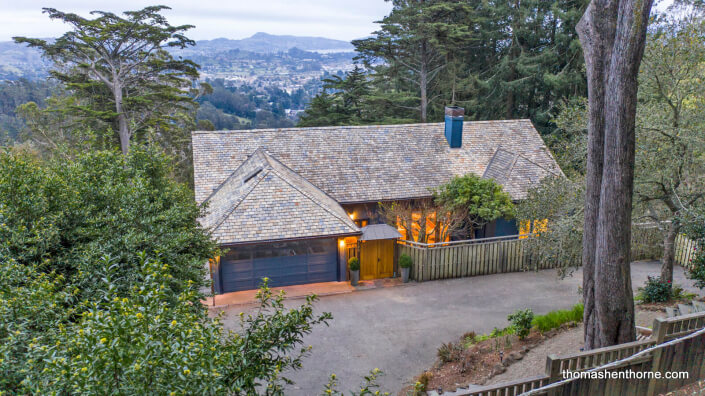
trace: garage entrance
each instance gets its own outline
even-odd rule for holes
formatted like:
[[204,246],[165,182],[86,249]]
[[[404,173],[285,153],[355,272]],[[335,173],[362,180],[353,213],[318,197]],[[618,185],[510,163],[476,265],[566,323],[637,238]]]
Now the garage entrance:
[[312,239],[289,242],[278,242],[263,244],[230,247],[228,252],[221,257],[218,270],[214,272],[214,281],[216,293],[223,293],[255,289],[259,287],[264,277],[269,278],[269,286],[274,287],[319,282],[338,281],[338,259],[336,239]]

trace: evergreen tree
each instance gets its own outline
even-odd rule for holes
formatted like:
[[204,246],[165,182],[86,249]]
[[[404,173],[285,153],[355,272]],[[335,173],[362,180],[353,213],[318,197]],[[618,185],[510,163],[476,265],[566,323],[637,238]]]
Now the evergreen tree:
[[93,11],[97,18],[91,19],[49,8],[44,9],[51,19],[58,19],[72,26],[72,30],[52,42],[24,37],[14,37],[15,41],[39,49],[57,65],[50,74],[66,86],[78,100],[72,105],[61,110],[92,120],[99,120],[116,133],[123,155],[128,153],[132,138],[155,139],[173,147],[183,145],[185,137],[175,135],[192,126],[193,112],[192,81],[198,77],[198,65],[189,60],[176,59],[166,50],[170,48],[184,48],[195,43],[183,34],[191,25],[171,26],[159,12],[170,8],[163,6],[151,6],[138,11],[126,11],[125,18],[109,12]]

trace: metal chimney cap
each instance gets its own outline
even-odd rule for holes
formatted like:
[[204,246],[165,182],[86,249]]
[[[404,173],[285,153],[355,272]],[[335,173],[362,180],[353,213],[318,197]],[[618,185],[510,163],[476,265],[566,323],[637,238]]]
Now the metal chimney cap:
[[445,108],[445,114],[446,116],[455,117],[463,117],[464,115],[464,108],[457,106],[448,106],[446,107]]

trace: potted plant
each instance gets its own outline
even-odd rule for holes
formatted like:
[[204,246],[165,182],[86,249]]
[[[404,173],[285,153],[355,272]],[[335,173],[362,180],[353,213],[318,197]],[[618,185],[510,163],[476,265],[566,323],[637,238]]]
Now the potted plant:
[[402,278],[403,283],[407,283],[409,280],[410,269],[412,265],[412,260],[410,256],[406,254],[402,254],[399,258],[399,267],[401,268],[401,272]]
[[351,257],[348,261],[349,268],[351,276],[351,285],[353,286],[357,286],[359,281],[359,271],[360,267],[359,260],[357,257]]

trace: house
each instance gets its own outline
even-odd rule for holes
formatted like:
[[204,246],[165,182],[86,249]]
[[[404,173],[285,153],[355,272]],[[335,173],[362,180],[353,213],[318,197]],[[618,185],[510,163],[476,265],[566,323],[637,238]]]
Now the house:
[[[378,209],[379,203],[402,202],[413,203],[430,198],[432,189],[449,181],[453,176],[472,173],[493,179],[502,185],[515,201],[523,199],[530,187],[548,175],[563,175],[558,165],[529,120],[463,122],[462,108],[447,108],[445,123],[220,131],[197,131],[192,134],[196,201],[207,205],[207,215],[200,219],[227,252],[212,263],[211,272],[217,293],[256,288],[264,276],[269,277],[271,286],[348,280],[347,259],[352,256],[360,257],[362,279],[394,276],[397,272],[394,254],[394,240],[402,236],[395,228],[385,225]],[[513,235],[518,233],[516,223],[500,220],[487,225],[482,236]],[[426,219],[419,227],[431,227],[434,219]]]

